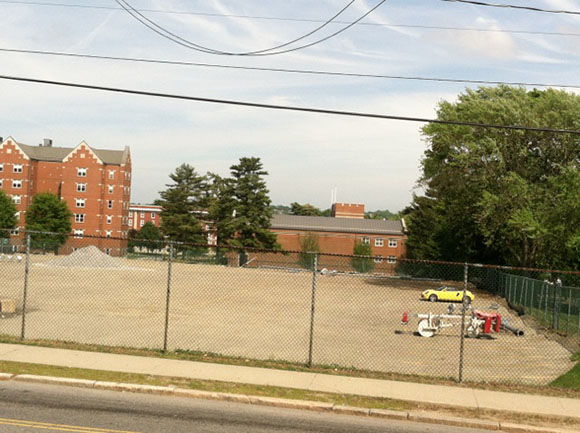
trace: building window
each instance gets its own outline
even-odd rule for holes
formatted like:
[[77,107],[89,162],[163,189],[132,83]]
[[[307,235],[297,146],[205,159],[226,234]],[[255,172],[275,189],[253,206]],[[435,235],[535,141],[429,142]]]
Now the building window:
[[4,170],[4,163],[0,163],[0,172],[3,172]]
[[112,231],[106,231],[106,236],[107,238],[111,238],[112,236]]
[[19,195],[15,195],[13,196],[12,197],[13,203],[16,204],[21,204],[21,196]]
[[86,192],[86,183],[77,183],[76,186],[76,191],[79,192]]
[[109,215],[106,216],[107,220],[107,224],[112,224],[113,216]]
[[74,237],[75,238],[82,238],[84,235],[84,230],[80,229],[76,229],[73,231]]
[[85,205],[86,199],[76,199],[76,207],[79,208],[85,208]]
[[397,262],[397,258],[394,256],[388,256],[387,259],[387,263],[392,264],[396,263]]
[[395,239],[389,239],[388,243],[388,247],[392,248],[396,248],[398,244],[398,241]]
[[16,228],[15,229],[10,231],[10,234],[13,236],[17,236],[19,233],[19,229],[18,227]]
[[108,193],[110,194],[114,193],[114,187],[113,185],[109,185],[108,188]]
[[133,225],[133,220],[131,219],[128,220],[128,225],[131,226]]
[[111,248],[105,248],[104,252],[106,253],[104,254],[110,255],[111,253]]
[[14,164],[13,167],[13,172],[16,173],[22,173],[23,171],[23,165],[21,164]]
[[18,189],[22,188],[22,181],[20,180],[13,180],[12,185],[13,188]]
[[374,258],[374,262],[377,263],[382,263],[383,261],[383,256],[375,256]]
[[0,189],[2,187],[3,181],[4,180],[0,179]]
[[87,168],[77,168],[77,176],[80,177],[86,177],[87,175]]
[[143,227],[145,223],[145,221],[143,220],[140,221],[140,226]]
[[155,217],[156,217],[154,212],[151,212],[151,219],[155,219]]
[[112,179],[110,180],[114,179],[115,171],[111,170],[109,170],[109,179]]
[[383,247],[384,245],[384,239],[380,238],[376,238],[378,239],[375,239],[375,247]]
[[84,223],[85,221],[85,214],[75,214],[75,222],[78,223]]
[[107,204],[108,209],[112,209],[113,207],[113,200],[109,200],[108,199]]
[[140,215],[141,218],[144,218],[145,216],[145,212],[141,212]]
[[370,244],[370,238],[368,237],[364,237],[361,239],[361,243],[364,244]]
[[20,219],[20,212],[16,212],[14,215],[19,222]]

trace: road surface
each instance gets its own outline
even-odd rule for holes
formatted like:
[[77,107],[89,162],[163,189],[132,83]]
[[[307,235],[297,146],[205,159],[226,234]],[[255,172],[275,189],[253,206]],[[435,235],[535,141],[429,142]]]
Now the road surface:
[[445,433],[478,433],[484,431],[387,420],[240,404],[218,401],[211,401],[165,396],[157,396],[47,385],[29,384],[9,381],[0,383],[0,432],[6,433],[74,432],[91,433],[126,433],[130,432],[149,433],[190,433],[194,432],[213,433],[300,433],[304,432],[361,433],[387,432],[391,433]]

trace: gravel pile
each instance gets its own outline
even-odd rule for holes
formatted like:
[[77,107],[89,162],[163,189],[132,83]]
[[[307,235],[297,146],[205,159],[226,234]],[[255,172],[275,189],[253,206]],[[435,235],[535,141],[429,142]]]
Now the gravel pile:
[[77,250],[71,254],[67,256],[56,258],[56,259],[46,263],[47,266],[70,267],[101,268],[121,268],[122,266],[118,260],[106,254],[94,246],[88,246]]

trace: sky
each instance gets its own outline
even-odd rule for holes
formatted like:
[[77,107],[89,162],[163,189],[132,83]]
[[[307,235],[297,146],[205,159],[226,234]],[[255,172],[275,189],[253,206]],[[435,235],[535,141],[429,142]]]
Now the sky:
[[[6,52],[1,49],[31,50],[267,68],[280,68],[382,75],[537,83],[580,86],[580,16],[494,8],[434,0],[388,0],[358,24],[322,43],[296,51],[268,56],[227,56],[198,52],[161,37],[125,12],[115,0],[0,0],[0,75],[44,79],[200,97],[435,119],[439,101],[452,101],[471,84],[361,77],[343,77],[80,58]],[[183,162],[194,166],[199,173],[212,172],[227,176],[231,166],[244,156],[259,156],[269,174],[266,179],[273,204],[308,203],[328,209],[333,188],[338,202],[364,203],[367,210],[387,209],[396,212],[409,204],[414,193],[420,194],[421,158],[427,145],[421,134],[421,123],[303,113],[154,98],[0,80],[0,137],[11,137],[24,144],[35,145],[50,137],[56,147],[73,147],[84,140],[93,148],[120,149],[130,145],[133,165],[132,203],[151,203],[170,181],[168,175]],[[150,20],[186,40],[220,51],[243,52],[262,50],[291,41],[315,29],[347,5],[351,0],[274,0],[266,2],[255,0],[126,0]],[[287,47],[310,43],[335,32],[377,5],[380,0],[356,0],[336,20],[310,37]],[[580,11],[579,0],[494,0],[511,4]]]

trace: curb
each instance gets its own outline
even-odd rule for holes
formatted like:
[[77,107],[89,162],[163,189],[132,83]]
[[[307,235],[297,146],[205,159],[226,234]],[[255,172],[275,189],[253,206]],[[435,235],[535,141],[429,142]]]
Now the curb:
[[172,395],[178,397],[211,400],[217,400],[256,405],[306,410],[320,412],[329,412],[344,415],[364,416],[377,418],[470,428],[515,433],[573,433],[573,430],[532,426],[512,423],[445,416],[429,413],[420,413],[380,409],[372,409],[339,405],[315,401],[297,400],[239,394],[224,393],[178,388],[174,386],[160,386],[123,383],[24,374],[20,375],[5,373],[0,373],[0,381],[13,381],[67,386],[123,392],[127,392],[156,395]]

